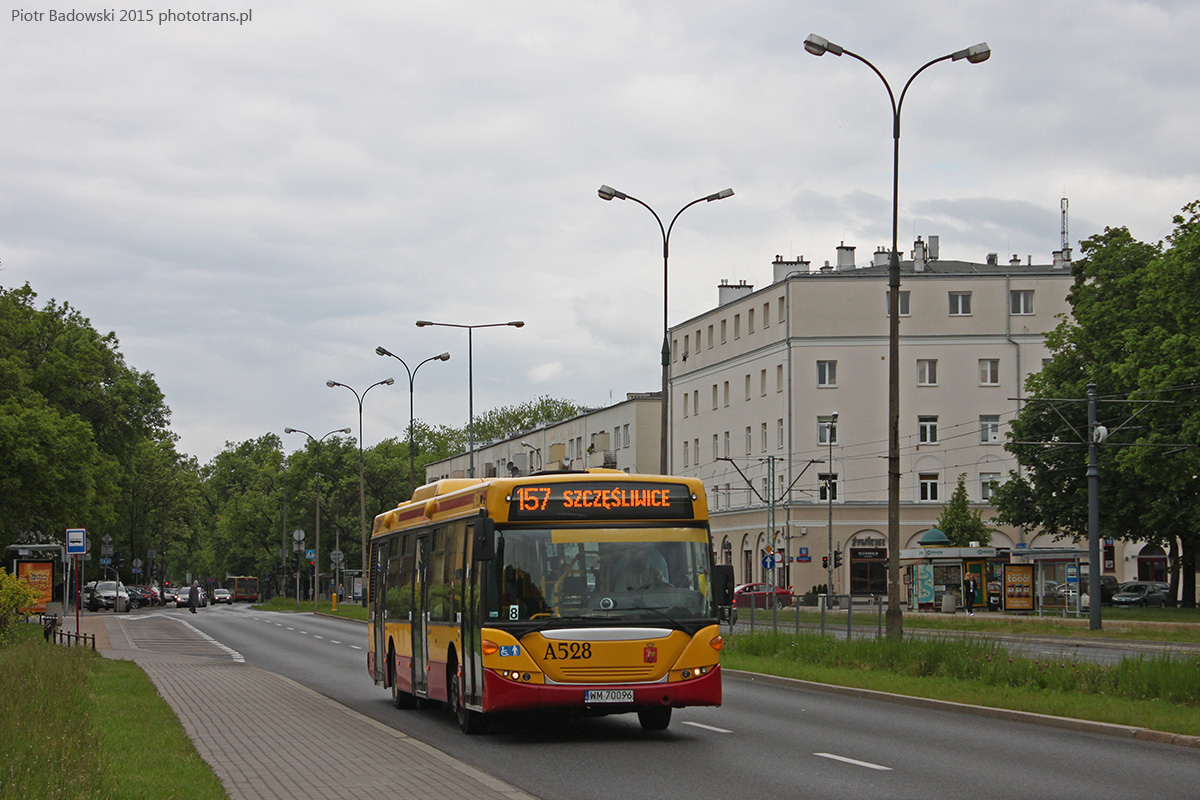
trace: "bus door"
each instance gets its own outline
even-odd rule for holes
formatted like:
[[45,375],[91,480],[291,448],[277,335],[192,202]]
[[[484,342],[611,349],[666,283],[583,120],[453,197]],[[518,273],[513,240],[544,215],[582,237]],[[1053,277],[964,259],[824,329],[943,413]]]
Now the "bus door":
[[428,614],[426,570],[428,561],[430,542],[430,536],[419,536],[416,542],[416,553],[414,575],[415,584],[413,588],[414,608],[412,624],[413,690],[417,696],[426,696],[428,691],[428,650],[427,646],[428,624]]
[[371,618],[374,623],[374,638],[373,649],[375,654],[372,678],[377,681],[385,680],[387,667],[386,662],[387,655],[386,642],[384,596],[386,584],[384,570],[387,559],[383,557],[383,543],[377,543],[371,550],[370,572],[368,578],[368,588]]

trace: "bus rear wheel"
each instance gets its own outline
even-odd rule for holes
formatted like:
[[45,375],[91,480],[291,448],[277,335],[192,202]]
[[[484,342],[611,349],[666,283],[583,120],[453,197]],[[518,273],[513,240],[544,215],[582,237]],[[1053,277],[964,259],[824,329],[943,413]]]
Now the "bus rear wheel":
[[399,690],[395,669],[394,649],[389,648],[388,655],[388,668],[389,681],[391,688],[393,706],[398,709],[405,710],[410,710],[416,707],[416,698],[413,694]]
[[672,707],[661,707],[657,708],[645,709],[637,712],[642,729],[648,731],[659,731],[667,729],[670,723],[672,712]]

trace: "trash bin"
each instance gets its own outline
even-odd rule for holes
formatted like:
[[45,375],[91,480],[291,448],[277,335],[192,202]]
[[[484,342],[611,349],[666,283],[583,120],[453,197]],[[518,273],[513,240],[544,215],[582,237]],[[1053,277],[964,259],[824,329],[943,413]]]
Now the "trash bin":
[[942,613],[955,614],[957,609],[957,596],[952,592],[945,592],[942,597]]
[[122,613],[130,611],[127,597],[119,595],[115,598],[114,609],[114,613]]

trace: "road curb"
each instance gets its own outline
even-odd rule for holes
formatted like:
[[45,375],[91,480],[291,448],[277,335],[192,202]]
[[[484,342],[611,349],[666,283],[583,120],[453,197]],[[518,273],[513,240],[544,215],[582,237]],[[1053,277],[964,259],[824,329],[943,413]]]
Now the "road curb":
[[1012,721],[1017,721],[1083,732],[1200,749],[1200,736],[1177,734],[1136,727],[977,705],[897,694],[867,689],[834,685],[804,680],[722,668],[723,675],[738,680],[763,683],[790,688],[802,688],[810,690],[912,706],[928,708]]

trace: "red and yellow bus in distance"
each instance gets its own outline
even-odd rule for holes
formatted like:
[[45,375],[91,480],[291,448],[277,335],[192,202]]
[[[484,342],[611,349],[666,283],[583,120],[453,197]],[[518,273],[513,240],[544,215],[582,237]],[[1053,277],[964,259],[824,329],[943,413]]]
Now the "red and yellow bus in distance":
[[260,598],[259,587],[259,578],[252,576],[235,576],[227,579],[227,587],[231,593],[233,602],[242,601],[258,602]]
[[419,700],[447,702],[465,733],[482,733],[496,713],[556,709],[588,714],[636,713],[645,730],[666,729],[674,708],[721,705],[719,606],[730,603],[732,568],[714,567],[704,488],[697,479],[590,470],[506,478],[444,480],[418,488],[412,500],[375,518],[370,552],[368,669],[374,681],[390,688],[397,708],[413,708]]

